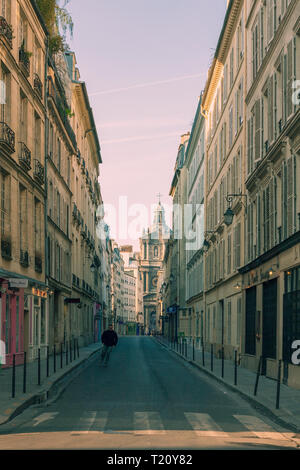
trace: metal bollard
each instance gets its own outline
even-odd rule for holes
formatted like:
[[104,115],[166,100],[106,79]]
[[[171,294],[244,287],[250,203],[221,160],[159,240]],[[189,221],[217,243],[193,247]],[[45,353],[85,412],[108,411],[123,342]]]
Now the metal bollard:
[[255,385],[254,392],[255,397],[257,393],[257,391],[258,385],[260,373],[261,373],[261,369],[263,357],[261,356],[260,356],[257,372]]
[[70,353],[70,364],[72,361],[72,344],[70,339],[69,343]]
[[280,392],[281,374],[281,360],[279,360],[278,367],[277,385],[276,402],[276,409],[279,409]]
[[15,396],[15,354],[13,354],[13,359],[12,376],[12,398],[16,397]]
[[60,357],[61,369],[63,368],[63,343],[61,343],[60,353]]
[[211,371],[213,371],[213,344],[211,344]]
[[224,378],[224,346],[222,346],[222,370],[221,375],[222,373],[222,378]]
[[25,350],[24,352],[24,356],[23,373],[23,393],[26,393],[26,389],[27,373],[27,365],[26,360],[27,362],[27,356],[26,358],[27,354]]
[[205,358],[204,345],[204,341],[202,337],[202,364],[205,368]]
[[68,356],[68,342],[66,342],[66,366],[67,366],[69,361]]
[[56,373],[56,346],[54,343],[53,352],[53,359],[54,373]]
[[40,387],[41,383],[41,362],[40,351],[40,347],[38,350],[38,384]]
[[47,346],[47,374],[46,372],[48,378],[49,376],[49,346]]
[[195,342],[193,338],[193,361],[195,361]]
[[237,352],[235,349],[235,354],[234,369],[234,384],[236,387],[237,383]]
[[78,359],[80,355],[79,352],[79,342],[77,338],[77,345]]

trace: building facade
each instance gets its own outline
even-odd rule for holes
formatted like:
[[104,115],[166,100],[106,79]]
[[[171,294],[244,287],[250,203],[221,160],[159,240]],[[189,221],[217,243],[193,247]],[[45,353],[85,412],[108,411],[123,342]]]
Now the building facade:
[[300,175],[299,157],[300,153],[300,110],[296,84],[300,79],[300,4],[296,1],[270,2],[262,3],[249,1],[246,22],[247,62],[246,116],[247,132],[247,159],[245,169],[245,188],[247,196],[247,204],[244,265],[239,270],[242,275],[242,288],[245,319],[243,363],[253,370],[259,357],[263,356],[263,372],[270,377],[276,378],[279,359],[283,359],[283,378],[286,383],[300,388],[300,370],[292,362],[292,342],[300,337],[299,323],[300,307],[299,301],[300,243],[300,191],[299,187]]
[[[1,291],[0,306],[0,324],[1,340],[5,342],[6,354],[6,364],[10,365],[14,353],[18,364],[24,361],[24,351],[34,358],[38,347],[47,346],[47,323],[48,313],[45,274],[45,135],[46,118],[45,69],[47,51],[47,32],[40,19],[34,1],[1,0],[0,35],[0,86],[1,90],[0,113],[0,189],[1,243],[0,276]],[[16,278],[23,279],[23,287],[17,287]],[[8,280],[15,278],[14,284]]]

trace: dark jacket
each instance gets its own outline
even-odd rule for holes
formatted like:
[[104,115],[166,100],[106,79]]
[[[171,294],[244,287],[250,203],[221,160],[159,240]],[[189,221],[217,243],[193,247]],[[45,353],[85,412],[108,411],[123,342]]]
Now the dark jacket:
[[113,346],[117,345],[118,339],[118,337],[115,331],[111,330],[108,330],[104,331],[101,337],[102,343],[106,345],[107,346]]

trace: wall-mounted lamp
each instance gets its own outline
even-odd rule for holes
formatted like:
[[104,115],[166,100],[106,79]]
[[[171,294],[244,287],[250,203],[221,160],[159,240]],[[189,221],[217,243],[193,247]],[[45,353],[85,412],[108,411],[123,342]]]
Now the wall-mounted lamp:
[[226,200],[229,204],[229,206],[224,214],[224,223],[228,226],[230,226],[231,225],[233,221],[234,213],[232,209],[231,208],[231,204],[234,198],[237,197],[244,197],[246,198],[246,202],[244,206],[247,211],[247,195],[245,194],[240,193],[238,194],[230,194],[226,196]]

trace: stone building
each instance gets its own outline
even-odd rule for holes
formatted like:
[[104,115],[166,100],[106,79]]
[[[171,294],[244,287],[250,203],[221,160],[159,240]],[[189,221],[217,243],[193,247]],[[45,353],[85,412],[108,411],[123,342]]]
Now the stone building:
[[[247,18],[247,2],[240,0],[233,0],[229,2],[222,30],[202,97],[202,113],[206,119],[206,171],[205,194],[205,232],[206,237],[205,272],[205,284],[204,341],[209,347],[212,343],[215,353],[220,356],[223,349],[226,358],[232,358],[236,348],[241,353],[242,319],[242,295],[237,286],[241,285],[242,279],[239,269],[244,263],[245,169],[245,89],[246,85],[245,26]],[[234,213],[233,223],[227,227],[224,215],[227,208]]]
[[300,337],[299,321],[300,315],[299,293],[300,289],[300,164],[300,110],[296,84],[300,79],[300,3],[296,0],[280,2],[247,2],[248,7],[246,21],[247,66],[245,99],[246,103],[245,123],[247,128],[247,156],[244,173],[247,202],[245,245],[245,257],[239,271],[242,275],[241,286],[245,316],[243,364],[252,369],[256,367],[259,357],[263,356],[263,373],[274,378],[277,376],[278,360],[283,359],[283,380],[288,384],[300,388],[300,369],[292,363],[292,343]]
[[162,269],[162,265],[165,253],[165,249],[167,241],[170,236],[170,230],[167,226],[165,220],[165,211],[160,201],[155,211],[153,225],[144,233],[140,239],[140,250],[139,269],[142,277],[143,289],[144,324],[144,329],[145,335],[159,329],[159,319],[160,313],[158,308],[157,287],[159,273]]
[[[25,350],[31,359],[37,356],[37,348],[47,346],[47,321],[48,315],[45,276],[45,138],[46,112],[45,65],[47,31],[32,0],[1,0],[0,21],[0,147],[0,234],[1,241],[0,278],[1,295],[0,302],[0,324],[1,340],[5,342],[6,350],[6,364],[11,365],[12,355],[16,353],[16,363],[22,363]],[[15,277],[14,283],[8,281]]]
[[71,170],[72,210],[72,298],[79,300],[79,304],[65,302],[69,326],[67,334],[69,338],[78,337],[80,346],[94,341],[97,334],[96,321],[97,323],[102,302],[100,295],[101,289],[100,266],[101,246],[96,236],[97,222],[97,210],[102,201],[99,183],[99,166],[102,162],[100,147],[92,110],[90,106],[87,90],[85,82],[80,80],[80,75],[76,63],[75,53],[71,52],[65,53],[71,84],[71,97],[70,122],[75,134],[77,145],[76,153],[72,155]]

